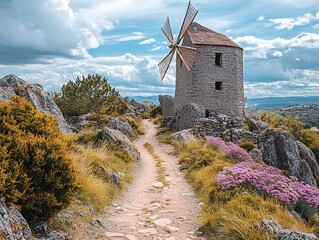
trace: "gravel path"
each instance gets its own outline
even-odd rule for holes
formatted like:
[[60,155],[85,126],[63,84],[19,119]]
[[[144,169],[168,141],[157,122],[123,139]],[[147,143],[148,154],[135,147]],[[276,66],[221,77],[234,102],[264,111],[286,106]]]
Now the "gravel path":
[[[107,210],[107,214],[100,219],[101,223],[105,228],[103,233],[96,229],[95,239],[126,239],[130,240],[139,239],[177,240],[198,239],[205,239],[197,236],[195,232],[197,228],[196,219],[196,215],[199,205],[192,191],[184,178],[182,173],[178,170],[178,159],[170,153],[174,150],[171,146],[159,143],[156,138],[156,129],[154,124],[147,120],[143,120],[145,134],[134,142],[136,146],[141,154],[141,160],[135,174],[135,178],[132,184],[128,185],[122,196],[118,200],[113,203],[113,207]],[[170,184],[166,187],[155,187],[157,174],[155,161],[144,146],[146,142],[153,146],[156,155],[162,159],[162,165],[165,169],[166,179]]]

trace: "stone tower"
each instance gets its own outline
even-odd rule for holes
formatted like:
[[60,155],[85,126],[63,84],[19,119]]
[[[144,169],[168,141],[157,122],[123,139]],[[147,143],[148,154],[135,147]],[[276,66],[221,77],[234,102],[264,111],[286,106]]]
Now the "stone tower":
[[243,49],[228,37],[207,28],[199,24],[194,22],[191,26],[184,38],[183,45],[197,48],[196,58],[191,70],[189,72],[177,54],[176,65],[176,84],[174,106],[175,104],[175,111],[177,111],[187,104],[192,103],[199,104],[209,111],[213,110],[233,117],[237,116],[242,117],[244,108],[243,68]]

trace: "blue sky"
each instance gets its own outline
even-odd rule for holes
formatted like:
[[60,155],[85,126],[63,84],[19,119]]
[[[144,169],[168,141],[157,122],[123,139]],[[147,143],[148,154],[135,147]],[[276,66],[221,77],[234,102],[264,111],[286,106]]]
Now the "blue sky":
[[[174,94],[175,75],[173,63],[164,81],[160,81],[157,64],[167,53],[166,40],[160,29],[168,15],[170,16],[173,32],[178,33],[188,2],[187,0],[151,0],[145,1],[137,0],[0,0],[0,77],[10,74],[15,74],[28,81],[42,84],[47,91],[58,91],[65,82],[78,76],[98,73],[108,78],[110,83],[124,96],[148,96],[162,94]],[[246,0],[193,0],[192,2],[200,10],[195,21],[216,31],[226,34],[244,48],[244,69],[245,95],[249,98],[256,98],[272,96],[319,96],[319,0],[262,0],[258,1]]]

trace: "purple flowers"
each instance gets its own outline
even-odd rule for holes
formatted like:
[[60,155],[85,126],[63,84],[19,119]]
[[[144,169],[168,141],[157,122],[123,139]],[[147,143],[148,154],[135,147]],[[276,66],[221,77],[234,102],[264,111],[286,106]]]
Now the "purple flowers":
[[232,158],[240,159],[242,161],[252,161],[252,159],[246,151],[235,144],[231,142],[227,142],[227,143],[222,139],[217,137],[207,136],[206,138],[208,142],[224,150],[227,155]]
[[269,166],[263,166],[257,163],[252,161],[248,162],[242,162],[230,167],[225,167],[223,171],[219,172],[215,179],[219,188],[226,189],[232,188],[241,184],[246,184],[250,187],[266,193],[269,196],[274,197],[287,204],[296,203],[300,197],[304,198],[306,202],[316,207],[319,207],[319,189],[299,182],[294,182],[282,174],[282,171],[276,168]]

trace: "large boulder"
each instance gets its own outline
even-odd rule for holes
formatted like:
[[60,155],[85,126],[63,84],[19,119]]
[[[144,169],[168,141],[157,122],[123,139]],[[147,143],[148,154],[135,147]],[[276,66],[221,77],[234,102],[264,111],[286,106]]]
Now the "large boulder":
[[198,104],[191,103],[186,105],[179,110],[177,111],[176,116],[176,125],[175,125],[178,130],[188,129],[193,127],[195,119],[201,118],[205,118],[205,108],[202,106]]
[[193,136],[193,132],[192,129],[186,129],[179,131],[175,133],[171,134],[171,137],[173,141],[182,142],[186,142],[191,141],[196,139],[194,135]]
[[77,130],[82,129],[88,127],[89,123],[88,118],[90,114],[82,114],[84,115],[77,116],[73,116],[68,119],[69,124],[72,129],[79,129]]
[[150,110],[150,106],[148,104],[140,103],[136,101],[133,99],[131,99],[129,103],[131,105],[135,107],[139,110],[144,110],[148,111]]
[[131,137],[135,137],[134,131],[130,124],[121,120],[120,119],[115,117],[110,117],[106,122],[107,125],[114,129],[118,130],[127,135]]
[[135,146],[127,137],[127,136],[118,130],[116,130],[108,128],[104,128],[102,132],[102,138],[103,140],[108,142],[108,143],[116,145],[122,150],[127,152],[132,158],[132,160],[136,162],[140,160],[140,154]]
[[269,239],[288,240],[296,240],[300,239],[307,240],[316,240],[318,239],[315,234],[309,233],[304,233],[297,230],[282,229],[281,225],[275,220],[271,218],[265,220],[263,220],[256,226],[258,230],[266,234],[265,239]]
[[250,116],[246,117],[246,120],[249,125],[250,126],[252,131],[257,131],[259,132],[265,130],[270,127],[268,123],[264,122],[256,117],[254,116]]
[[0,201],[0,239],[7,240],[25,240],[32,239],[32,235],[31,230],[28,224],[24,218],[19,211],[17,211],[12,205],[8,208],[5,204],[1,198]]
[[159,100],[161,108],[163,118],[164,117],[170,117],[175,115],[174,102],[174,97],[169,95],[159,95]]
[[287,170],[289,174],[310,185],[317,186],[316,180],[319,176],[319,166],[313,153],[304,144],[300,142],[295,140],[293,136],[289,133],[281,130],[275,129],[271,129],[266,131],[266,139],[261,145],[261,150],[263,154],[263,158],[265,163],[283,170]]
[[67,124],[59,108],[49,94],[43,91],[43,87],[38,84],[30,84],[20,78],[16,76],[11,74],[6,76],[0,80],[0,101],[9,101],[13,95],[19,95],[20,97],[24,97],[29,100],[38,111],[45,113],[50,115],[58,120],[58,126],[63,133],[67,134],[72,132],[70,127]]

